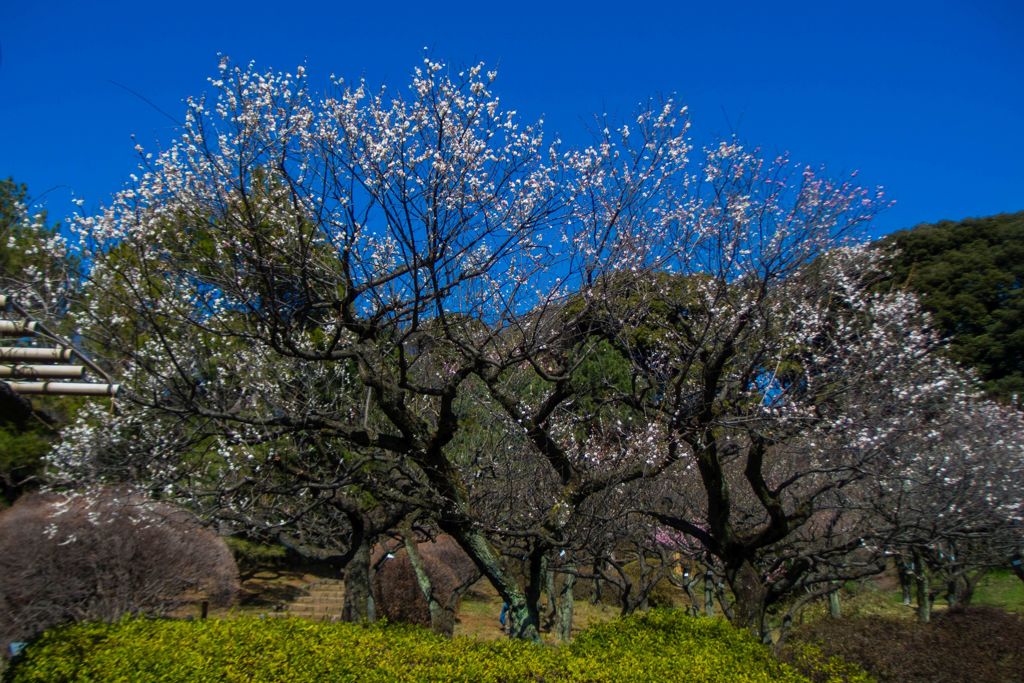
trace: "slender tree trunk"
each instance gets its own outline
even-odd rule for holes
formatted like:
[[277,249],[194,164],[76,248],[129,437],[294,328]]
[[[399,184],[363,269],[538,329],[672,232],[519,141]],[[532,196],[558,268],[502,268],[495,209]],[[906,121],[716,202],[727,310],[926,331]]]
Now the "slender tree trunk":
[[649,596],[653,586],[649,581],[650,574],[654,571],[648,566],[644,553],[640,552],[637,556],[637,590],[639,591],[638,600],[631,611],[642,610],[646,611],[649,607]]
[[931,600],[929,592],[930,587],[926,569],[922,554],[916,548],[913,552],[914,558],[914,576],[916,589],[917,607],[917,614],[919,623],[929,623],[931,615]]
[[950,604],[951,608],[955,606],[960,607],[966,607],[971,604],[977,587],[981,580],[988,572],[988,568],[983,568],[971,573],[965,573],[958,575],[956,583],[954,597]]
[[699,613],[698,604],[693,592],[693,586],[696,581],[696,576],[692,576],[688,573],[685,573],[681,581],[680,586],[686,595],[689,605],[687,612],[691,615],[696,617]]
[[734,622],[734,613],[732,608],[729,603],[728,598],[725,592],[725,585],[721,582],[716,583],[716,596],[720,607],[725,618],[731,622]]
[[558,597],[556,591],[556,576],[549,561],[545,559],[543,570],[544,578],[545,591],[548,597],[547,607],[545,616],[542,622],[542,630],[553,630],[555,626],[555,622],[557,618],[557,601]]
[[706,616],[714,616],[714,576],[710,569],[705,572],[704,579],[704,612]]
[[632,598],[632,593],[634,586],[633,582],[623,573],[623,586],[620,597],[620,617],[628,616],[634,610]]
[[908,606],[912,604],[912,597],[913,575],[912,566],[908,566],[908,562],[902,556],[897,559],[897,569],[902,592],[903,604]]
[[984,568],[979,570],[972,575],[966,578],[963,588],[963,592],[959,596],[958,601],[960,605],[965,607],[971,604],[977,588],[982,578],[988,574],[988,569]]
[[413,532],[407,528],[403,533],[404,545],[417,580],[420,590],[427,602],[431,623],[431,630],[439,634],[449,636],[453,634],[455,619],[454,610],[449,610],[447,605],[442,605],[437,599],[433,588],[433,584],[419,551]]
[[591,603],[595,605],[599,604],[602,600],[602,582],[600,568],[600,561],[595,557],[592,571],[594,588]]
[[839,591],[838,583],[834,589],[828,595],[829,614],[831,618],[837,619],[841,617],[841,609]]
[[575,564],[570,562],[565,565],[564,579],[556,603],[556,623],[557,635],[560,641],[566,642],[570,639],[573,620],[574,606],[574,586],[576,579]]
[[957,575],[947,581],[946,588],[946,595],[947,605],[950,610],[955,609],[959,603],[959,597],[963,592],[962,585],[966,584],[965,578],[961,575]]
[[365,536],[358,541],[358,547],[346,568],[344,581],[345,591],[342,619],[349,622],[370,621],[376,621],[376,615],[372,594],[370,578],[370,571],[371,549],[369,541]]
[[539,607],[540,599],[545,586],[546,568],[547,563],[546,556],[549,549],[538,543],[529,553],[527,560],[527,580],[525,591],[528,612],[532,622],[540,633],[540,611]]

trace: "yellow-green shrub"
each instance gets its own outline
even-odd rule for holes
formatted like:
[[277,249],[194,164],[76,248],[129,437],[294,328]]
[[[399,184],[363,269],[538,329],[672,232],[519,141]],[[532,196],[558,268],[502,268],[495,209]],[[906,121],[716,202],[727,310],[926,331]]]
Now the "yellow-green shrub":
[[580,634],[568,647],[582,677],[576,680],[599,681],[645,680],[724,681],[802,681],[807,680],[791,668],[778,662],[769,650],[744,631],[740,631],[723,620],[688,616],[677,610],[651,610],[623,619],[594,626]]
[[400,625],[372,626],[315,623],[297,619],[267,620],[244,618],[235,620],[178,621],[126,620],[114,625],[88,624],[56,629],[43,635],[25,651],[25,657],[7,674],[11,682],[108,681],[228,681],[291,682],[314,681],[499,681],[530,680],[533,672],[551,671],[556,661],[556,651],[522,642],[479,643],[465,639],[449,640],[421,628]]
[[548,682],[677,680],[696,681],[807,681],[795,670],[775,660],[766,648],[721,620],[688,617],[675,611],[652,611],[588,629],[569,646],[559,648],[516,641],[485,642],[462,638],[446,639],[416,626],[325,624],[293,619],[267,620],[248,618],[191,622],[129,619],[113,625],[85,624],[51,630],[27,648],[23,660],[6,673],[9,683],[81,681],[227,681],[231,682],[422,681],[544,681]]
[[876,680],[866,671],[855,663],[849,662],[837,656],[830,656],[825,654],[820,647],[809,643],[791,643],[785,649],[783,658],[799,670],[808,674],[814,683],[871,683]]

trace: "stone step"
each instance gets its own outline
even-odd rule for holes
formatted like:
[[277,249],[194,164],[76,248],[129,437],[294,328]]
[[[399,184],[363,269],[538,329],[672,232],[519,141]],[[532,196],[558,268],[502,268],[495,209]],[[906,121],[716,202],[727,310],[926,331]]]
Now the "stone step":
[[344,585],[341,580],[329,579],[322,579],[305,587],[305,593],[297,597],[287,605],[284,611],[277,614],[298,618],[320,621],[326,621],[335,620],[339,618],[344,606]]
[[329,603],[318,602],[316,603],[310,603],[294,604],[288,607],[289,611],[303,610],[303,609],[318,610],[339,608],[344,604],[343,602]]
[[290,603],[294,605],[309,605],[321,602],[328,602],[332,603],[339,602],[344,602],[345,600],[344,596],[326,598],[321,595],[310,595],[308,596],[304,596],[297,598]]
[[334,596],[326,596],[319,594],[311,594],[307,595],[301,595],[296,597],[292,602],[307,602],[321,600],[339,600],[343,599],[344,595]]

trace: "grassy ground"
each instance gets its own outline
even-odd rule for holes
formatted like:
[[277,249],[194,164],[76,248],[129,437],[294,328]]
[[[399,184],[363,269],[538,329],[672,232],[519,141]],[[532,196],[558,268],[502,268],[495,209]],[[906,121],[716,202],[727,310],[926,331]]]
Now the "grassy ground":
[[[902,595],[894,575],[885,574],[867,581],[848,585],[842,594],[841,603],[843,617],[878,617],[916,620],[916,605],[903,605]],[[1008,570],[996,570],[982,578],[971,605],[997,608],[1024,615],[1024,583]],[[827,606],[823,601],[807,607],[797,619],[798,623],[810,623],[827,615]],[[934,602],[933,613],[938,616],[947,610],[946,602],[941,594]]]
[[982,579],[976,591],[974,604],[988,606],[998,607],[1024,615],[1024,582],[1009,570],[999,570],[990,573]]
[[[321,577],[304,569],[269,569],[255,572],[241,583],[237,599],[230,607],[210,607],[209,617],[228,618],[246,615],[252,616],[279,611],[287,604],[306,593],[306,587],[318,581]],[[169,616],[180,618],[199,618],[201,609],[200,602],[184,605]]]
[[[458,615],[458,621],[455,628],[455,635],[490,640],[504,637],[498,620],[502,605],[502,601],[486,580],[482,580],[471,588],[463,599]],[[595,605],[586,600],[575,601],[573,627],[574,633],[595,623],[608,621],[619,615],[619,608],[602,604]],[[542,638],[554,640],[553,634],[543,633]]]
[[[990,572],[983,577],[977,588],[971,604],[975,606],[995,607],[1024,615],[1024,583],[1008,570],[996,570]],[[902,606],[902,596],[898,590],[892,590],[887,593],[890,603],[897,606],[896,613],[908,613],[912,617],[915,613],[915,606]],[[947,607],[944,595],[941,591],[934,604],[934,611],[943,612]]]

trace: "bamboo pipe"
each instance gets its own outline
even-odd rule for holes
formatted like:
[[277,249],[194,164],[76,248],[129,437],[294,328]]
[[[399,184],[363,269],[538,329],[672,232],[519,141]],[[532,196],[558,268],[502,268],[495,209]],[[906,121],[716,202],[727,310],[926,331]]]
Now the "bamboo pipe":
[[37,325],[36,321],[24,320],[20,321],[0,320],[0,336],[11,336],[18,337],[27,336],[35,332]]
[[89,383],[59,382],[43,381],[45,382],[8,382],[8,386],[16,393],[24,395],[69,395],[92,396],[115,396],[119,389],[119,384]]
[[[75,345],[56,333],[49,329],[44,325],[31,322],[31,331],[37,331],[66,348],[75,349],[76,354],[87,367],[108,382],[111,382],[111,378],[105,370],[79,351]],[[14,301],[8,298],[9,305],[26,319],[26,324],[29,324],[29,316],[26,310],[20,306]]]
[[72,349],[52,348],[26,347],[0,347],[0,361],[19,361],[50,362],[67,361],[71,360],[73,353]]
[[85,370],[85,365],[31,365],[20,364],[16,365],[0,365],[0,379],[9,377],[26,379],[43,378],[76,379],[84,376]]

